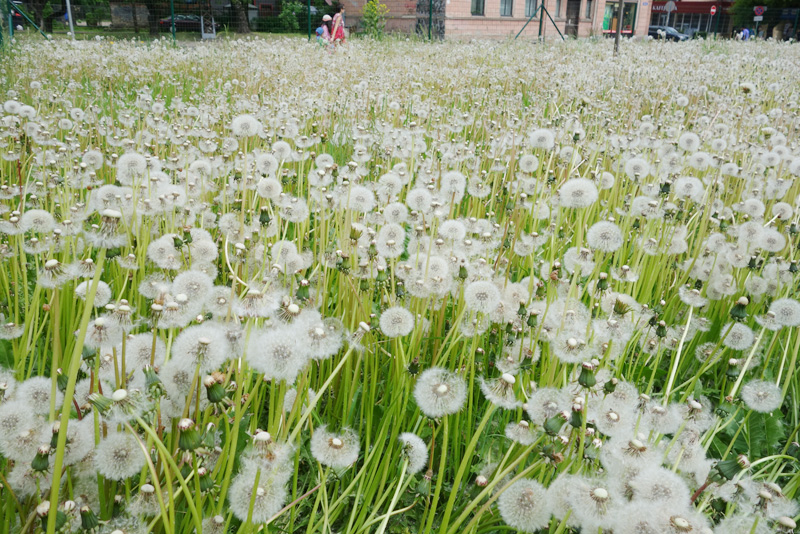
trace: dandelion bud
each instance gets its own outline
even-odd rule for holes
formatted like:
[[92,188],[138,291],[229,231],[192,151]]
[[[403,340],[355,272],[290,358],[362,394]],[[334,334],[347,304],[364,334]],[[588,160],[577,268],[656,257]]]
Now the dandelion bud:
[[50,501],[46,500],[40,503],[36,508],[36,512],[40,517],[44,517],[46,518],[49,513],[50,507]]
[[215,404],[225,401],[228,397],[228,392],[221,382],[224,380],[224,376],[219,373],[215,373],[204,377],[203,382],[204,386],[206,387],[208,400],[212,403]]
[[734,306],[730,312],[731,317],[736,321],[740,321],[744,320],[747,316],[746,307],[749,303],[749,300],[744,296],[739,298]]
[[559,413],[554,416],[547,419],[544,423],[543,427],[546,433],[552,436],[556,436],[563,426],[566,419],[563,414]]
[[596,379],[594,375],[594,371],[595,367],[590,363],[586,362],[582,364],[580,375],[579,374],[578,382],[583,388],[590,389],[596,385]]
[[615,392],[618,383],[618,379],[616,378],[611,378],[611,379],[605,382],[603,386],[604,393],[607,395]]
[[91,509],[87,506],[83,506],[80,510],[81,522],[81,528],[85,531],[92,531],[99,526],[99,521],[97,517]]
[[202,437],[200,433],[196,428],[194,421],[188,418],[184,418],[178,424],[178,430],[180,431],[179,440],[179,448],[185,451],[191,451],[200,447],[202,443]]
[[31,463],[31,467],[33,471],[38,472],[46,472],[49,468],[49,457],[51,450],[50,445],[43,445],[39,447],[35,456]]

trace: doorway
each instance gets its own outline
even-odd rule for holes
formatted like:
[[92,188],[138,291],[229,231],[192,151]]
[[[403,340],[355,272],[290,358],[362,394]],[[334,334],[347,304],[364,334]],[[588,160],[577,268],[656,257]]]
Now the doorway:
[[566,8],[566,22],[565,31],[566,35],[577,38],[581,0],[568,0]]

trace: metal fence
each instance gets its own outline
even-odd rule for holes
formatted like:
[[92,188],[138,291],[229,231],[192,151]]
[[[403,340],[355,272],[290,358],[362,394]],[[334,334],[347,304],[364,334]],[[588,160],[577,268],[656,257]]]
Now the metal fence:
[[[154,1],[147,0],[111,2],[104,4],[83,5],[73,0],[71,8],[75,32],[79,35],[83,32],[119,32],[138,34],[143,36],[172,35],[173,12],[175,31],[179,36],[193,33],[200,37],[202,28],[206,34],[210,31],[212,18],[215,32],[229,31],[234,32],[245,30],[260,32],[281,33],[307,33],[310,29],[312,36],[326,14],[333,16],[336,7],[327,5],[323,0],[316,0],[310,4],[294,0],[257,0],[252,4],[246,5],[234,0],[196,0]],[[66,13],[48,17],[40,16],[25,2],[14,0],[13,4],[29,15],[34,22],[50,34],[69,31]],[[21,26],[24,30],[33,29],[30,23],[18,15],[11,18],[14,27]],[[8,26],[8,19],[4,16],[3,26]],[[0,0],[5,5],[8,0]]]

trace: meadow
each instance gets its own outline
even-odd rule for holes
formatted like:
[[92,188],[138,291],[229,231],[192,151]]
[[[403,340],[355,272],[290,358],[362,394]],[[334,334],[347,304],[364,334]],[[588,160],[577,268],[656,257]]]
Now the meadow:
[[238,39],[176,47],[167,42],[21,40],[1,52],[0,79],[0,532],[192,533],[337,533],[758,534],[794,532],[800,510],[798,249],[800,237],[800,45],[774,42],[624,42],[617,58],[608,39],[539,44],[528,41],[427,43],[404,39],[356,40],[332,53],[300,38]]

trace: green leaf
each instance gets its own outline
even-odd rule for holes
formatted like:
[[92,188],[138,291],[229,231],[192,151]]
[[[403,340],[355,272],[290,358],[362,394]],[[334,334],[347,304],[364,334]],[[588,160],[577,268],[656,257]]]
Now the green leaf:
[[768,456],[776,450],[780,449],[781,442],[785,439],[785,429],[780,414],[774,415],[756,413],[752,413],[749,418],[747,425],[746,431],[741,434],[735,446],[738,449],[742,440],[746,440],[746,445],[741,452],[747,454],[749,458],[758,458]]

